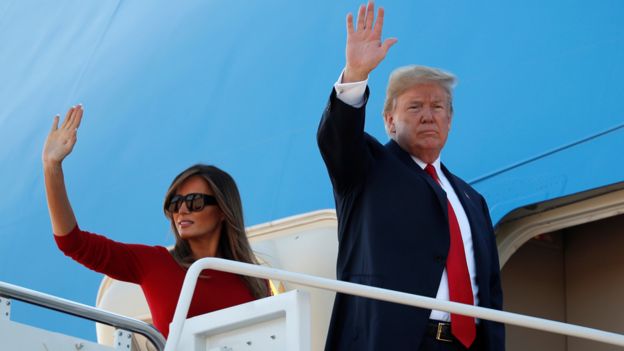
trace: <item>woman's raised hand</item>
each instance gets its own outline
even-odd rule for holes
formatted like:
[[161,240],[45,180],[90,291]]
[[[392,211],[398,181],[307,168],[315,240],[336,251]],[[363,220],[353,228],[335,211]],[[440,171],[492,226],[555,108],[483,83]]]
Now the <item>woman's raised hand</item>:
[[61,126],[59,128],[59,121],[60,117],[58,115],[54,117],[54,121],[45,143],[42,155],[42,159],[44,163],[61,163],[66,156],[71,153],[77,139],[77,130],[80,124],[83,114],[83,109],[82,105],[77,105],[69,109]]

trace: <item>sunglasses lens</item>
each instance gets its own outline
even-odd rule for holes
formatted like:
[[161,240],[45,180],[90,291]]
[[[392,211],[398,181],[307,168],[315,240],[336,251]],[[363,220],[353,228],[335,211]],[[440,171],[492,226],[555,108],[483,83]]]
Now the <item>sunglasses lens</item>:
[[180,207],[182,201],[182,197],[178,195],[177,195],[173,197],[172,197],[167,206],[167,210],[172,213],[174,213],[178,211]]
[[202,210],[205,206],[204,197],[200,194],[191,194],[192,197],[189,199],[187,199],[187,207],[188,207],[190,211],[198,211]]
[[214,196],[203,194],[198,193],[194,193],[183,196],[179,195],[173,196],[166,206],[167,211],[171,213],[177,213],[180,209],[183,202],[186,206],[187,210],[191,212],[201,211],[205,206],[210,205],[217,205],[217,202]]

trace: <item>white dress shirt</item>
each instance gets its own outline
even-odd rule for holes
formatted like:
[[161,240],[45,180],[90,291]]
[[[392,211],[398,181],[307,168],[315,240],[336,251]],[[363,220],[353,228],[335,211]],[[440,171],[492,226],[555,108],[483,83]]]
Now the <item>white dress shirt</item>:
[[[449,201],[454,210],[459,224],[462,237],[473,294],[474,300],[474,304],[478,306],[478,286],[476,280],[476,271],[471,230],[467,216],[456,193],[450,183],[441,169],[440,157],[433,164],[441,183],[440,185],[446,193]],[[364,95],[366,88],[368,79],[360,82],[342,83],[343,71],[334,86],[337,98],[347,104],[357,108],[362,107],[364,103]],[[448,280],[446,268],[444,269],[436,296],[437,299],[449,301]],[[450,321],[450,314],[442,311],[432,310],[430,315],[430,319],[445,321]],[[411,154],[412,159],[424,170],[426,163]]]

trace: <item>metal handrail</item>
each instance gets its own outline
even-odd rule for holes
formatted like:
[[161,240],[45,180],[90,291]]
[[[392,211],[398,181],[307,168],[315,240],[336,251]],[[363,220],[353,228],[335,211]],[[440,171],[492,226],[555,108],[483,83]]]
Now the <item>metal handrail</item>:
[[144,322],[94,307],[75,302],[54,296],[39,292],[0,281],[0,296],[17,300],[79,317],[109,325],[118,328],[140,334],[144,336],[160,351],[164,350],[165,344],[165,337],[152,326]]
[[214,258],[203,258],[192,264],[187,272],[170,329],[169,335],[164,351],[173,351],[178,344],[198,277],[202,270],[211,269],[260,278],[285,281],[316,288],[423,308],[443,311],[534,329],[592,340],[624,347],[624,335],[613,333],[591,328],[524,315],[442,300],[385,289],[336,280],[313,276],[229,260]]

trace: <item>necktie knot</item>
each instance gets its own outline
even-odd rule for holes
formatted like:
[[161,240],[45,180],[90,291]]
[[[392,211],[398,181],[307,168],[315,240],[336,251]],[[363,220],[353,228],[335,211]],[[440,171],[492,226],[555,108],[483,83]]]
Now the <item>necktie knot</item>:
[[439,184],[440,184],[440,180],[438,177],[435,167],[431,164],[427,164],[424,170]]

